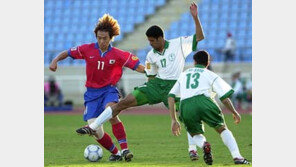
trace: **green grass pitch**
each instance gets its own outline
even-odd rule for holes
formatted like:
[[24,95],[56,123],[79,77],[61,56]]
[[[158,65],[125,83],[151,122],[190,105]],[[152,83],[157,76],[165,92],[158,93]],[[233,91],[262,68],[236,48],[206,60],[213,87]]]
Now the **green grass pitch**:
[[[104,149],[103,158],[98,162],[90,162],[83,158],[83,154],[85,147],[90,144],[97,144],[95,140],[91,137],[85,136],[77,136],[75,130],[85,124],[82,119],[82,115],[45,115],[44,124],[44,166],[86,167],[101,166],[105,167],[118,166],[129,166],[133,167],[148,166],[187,166],[207,166],[202,159],[202,149],[197,149],[201,159],[197,161],[190,161],[188,154],[188,147],[186,131],[182,124],[181,136],[176,137],[171,134],[170,127],[170,119],[169,115],[121,115],[120,118],[123,122],[126,129],[129,148],[134,153],[134,157],[132,161],[128,163],[123,161],[121,162],[108,162],[109,152]],[[249,160],[252,161],[252,116],[248,114],[242,114],[242,121],[239,125],[235,125],[230,114],[225,115],[226,122],[229,128],[233,133],[238,143],[242,155]],[[219,135],[212,128],[205,126],[205,136],[212,146],[214,161],[212,166],[247,166],[245,165],[234,165],[230,154],[227,148],[223,143]],[[104,126],[105,131],[109,133],[119,149],[120,147],[112,133],[110,123],[106,123]]]

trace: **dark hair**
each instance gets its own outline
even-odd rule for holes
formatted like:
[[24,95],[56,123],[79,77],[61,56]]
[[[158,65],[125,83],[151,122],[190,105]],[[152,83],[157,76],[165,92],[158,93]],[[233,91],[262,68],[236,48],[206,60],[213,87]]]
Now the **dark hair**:
[[210,60],[210,56],[208,52],[204,50],[202,50],[197,52],[196,52],[193,57],[194,61],[198,64],[200,64],[206,66],[208,65],[208,61]]
[[103,17],[100,18],[94,30],[94,32],[97,38],[97,32],[100,31],[107,31],[109,34],[110,38],[113,38],[113,36],[116,36],[120,34],[120,27],[116,19],[115,19],[111,16],[108,14],[104,14]]
[[156,25],[154,25],[149,28],[148,29],[146,32],[146,36],[149,37],[157,38],[162,37],[164,37],[164,33],[162,29],[158,26]]

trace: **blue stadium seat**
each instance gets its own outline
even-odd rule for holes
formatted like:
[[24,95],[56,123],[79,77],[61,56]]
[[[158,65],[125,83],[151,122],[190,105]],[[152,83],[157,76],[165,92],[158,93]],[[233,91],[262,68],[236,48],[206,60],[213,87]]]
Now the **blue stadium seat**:
[[241,20],[239,23],[238,28],[241,29],[246,29],[247,28],[247,24],[246,20]]
[[165,4],[165,0],[157,0],[156,2],[156,6],[161,6]]
[[54,50],[54,43],[47,43],[49,44],[45,45],[45,49],[48,50]]
[[155,12],[155,8],[152,6],[148,6],[145,13],[147,14],[145,15],[150,15],[154,13]]
[[252,38],[248,38],[247,41],[246,46],[248,47],[252,47]]
[[223,2],[225,3],[221,2],[220,9],[221,12],[224,13],[228,13],[228,12],[230,9],[229,3],[227,2]]
[[237,23],[238,25],[237,21],[236,21],[233,20],[229,22],[229,28],[233,30],[237,28]]
[[49,0],[45,0],[44,3],[44,8],[46,9],[50,9],[54,7],[54,1]]
[[[46,49],[45,60],[50,60],[48,52],[56,54],[58,48],[64,49],[73,46],[79,45],[85,42],[96,41],[92,33],[98,18],[105,13],[109,13],[116,18],[122,27],[120,36],[116,37],[116,41],[121,41],[126,33],[133,31],[136,24],[142,24],[145,20],[145,15],[153,14],[157,6],[166,4],[167,0],[116,0],[112,1],[104,0],[45,0],[44,5],[44,26],[45,51]],[[217,62],[220,61],[219,54],[215,53],[216,48],[223,46],[225,40],[226,32],[231,31],[235,37],[243,37],[242,41],[238,41],[242,47],[251,47],[252,43],[252,0],[213,0],[209,1],[202,1],[199,5],[200,18],[207,38],[198,45],[201,47],[212,50]],[[184,35],[189,35],[194,33],[194,23],[189,12],[185,12],[179,20],[173,23],[165,32],[167,40]],[[250,54],[245,54],[247,53],[244,49],[240,49],[239,54],[243,54],[245,60],[251,60]],[[149,50],[149,45],[143,49],[142,53],[144,58]],[[75,63],[69,60],[66,64],[84,64],[84,61]],[[56,34],[63,35],[55,38]]]

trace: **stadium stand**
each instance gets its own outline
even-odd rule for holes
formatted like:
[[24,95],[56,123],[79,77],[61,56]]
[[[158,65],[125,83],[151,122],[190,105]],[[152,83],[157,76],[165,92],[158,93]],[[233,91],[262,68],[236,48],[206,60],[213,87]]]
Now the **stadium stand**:
[[[252,0],[204,0],[199,3],[199,7],[200,19],[202,23],[206,38],[206,39],[200,42],[198,48],[208,50],[212,56],[214,62],[220,62],[223,60],[221,54],[217,50],[221,49],[224,46],[227,32],[231,32],[236,42],[237,47],[236,52],[235,62],[252,62]],[[185,12],[181,17],[180,20],[172,23],[169,29],[165,31],[165,35],[166,39],[172,39],[181,36],[186,36],[194,33],[194,22],[189,12]],[[146,54],[152,48],[149,46],[137,51],[137,55],[140,58],[141,62],[145,61]],[[190,63],[192,60],[193,52],[187,59],[187,63]]]
[[[136,24],[140,24],[145,21],[145,17],[154,13],[156,8],[165,4],[167,0],[113,0],[111,1],[105,0],[45,0],[44,5],[44,36],[45,40],[44,57],[45,66],[49,65],[50,62],[57,53],[72,46],[74,46],[88,42],[96,42],[92,32],[98,18],[102,16],[104,13],[108,13],[116,18],[121,26],[121,34],[114,39],[118,42],[122,40],[125,34],[133,31]],[[66,59],[61,65],[83,64],[83,61],[74,62],[70,59]]]

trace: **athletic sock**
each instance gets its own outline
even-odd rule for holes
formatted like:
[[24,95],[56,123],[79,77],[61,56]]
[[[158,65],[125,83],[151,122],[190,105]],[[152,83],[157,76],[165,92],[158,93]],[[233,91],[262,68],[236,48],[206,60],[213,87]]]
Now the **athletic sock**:
[[240,153],[239,150],[237,143],[231,131],[227,129],[223,131],[220,135],[222,139],[222,140],[224,143],[228,148],[233,158],[239,158],[239,159],[243,158]]
[[126,137],[125,129],[124,126],[122,122],[119,122],[119,123],[112,125],[112,130],[114,135],[118,141],[118,142],[120,145],[122,151],[127,150],[128,148]]
[[96,119],[94,122],[89,125],[90,128],[94,130],[95,129],[104,124],[104,123],[112,118],[112,111],[111,107],[107,107]]
[[118,152],[120,153],[117,148],[114,144],[111,138],[108,133],[105,132],[103,137],[101,139],[97,139],[97,142],[101,144],[104,148],[108,150],[113,154],[118,154]]
[[201,148],[203,148],[204,142],[206,142],[206,140],[205,136],[204,136],[201,134],[197,135],[195,135],[194,134],[193,139],[198,147]]
[[194,141],[192,136],[187,132],[188,142],[189,147],[188,150],[189,152],[193,150],[196,151],[197,151],[195,141]]

